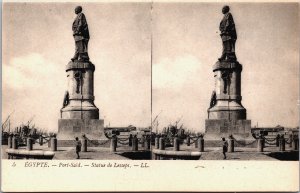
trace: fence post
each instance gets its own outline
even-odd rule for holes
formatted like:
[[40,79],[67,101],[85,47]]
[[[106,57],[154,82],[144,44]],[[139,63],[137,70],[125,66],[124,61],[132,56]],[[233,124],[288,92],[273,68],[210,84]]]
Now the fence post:
[[42,146],[43,144],[43,136],[41,134],[39,137],[39,145]]
[[285,151],[285,140],[284,135],[281,135],[279,142],[279,151]]
[[145,147],[145,135],[142,135],[141,140],[141,146],[144,147]]
[[145,150],[150,150],[151,143],[151,139],[150,136],[146,135],[145,138]]
[[132,151],[138,151],[138,139],[136,135],[134,135],[132,141]]
[[187,141],[187,146],[190,146],[190,136],[188,135],[186,139]]
[[9,134],[8,141],[8,148],[12,148],[12,136],[13,135]]
[[276,147],[279,147],[279,144],[280,136],[281,135],[277,134],[276,139]]
[[28,150],[32,150],[33,148],[33,141],[31,137],[29,135],[26,140],[27,140],[26,149]]
[[159,149],[159,136],[156,136],[155,139],[155,149]]
[[199,152],[204,152],[204,140],[202,135],[200,135],[197,141],[198,144]]
[[229,136],[229,140],[228,141],[229,145],[228,152],[234,152],[234,140],[232,136]]
[[82,146],[82,152],[87,152],[87,146],[88,146],[86,137],[84,136],[86,135],[83,135],[81,140]]
[[290,140],[289,147],[292,147],[293,135],[291,133],[289,136],[289,142]]
[[114,134],[110,140],[111,144],[110,142],[110,146],[111,152],[116,152],[117,144],[117,136],[115,135]]
[[51,151],[57,151],[57,139],[55,134],[51,139]]
[[199,138],[197,137],[195,140],[195,148],[198,148],[198,142]]
[[175,136],[174,139],[173,143],[174,149],[174,151],[179,151],[179,147],[180,149],[179,145],[180,146],[178,137]]
[[18,149],[18,143],[17,136],[13,135],[12,140],[12,148],[14,149]]
[[161,150],[165,150],[165,143],[164,138],[162,135],[159,139],[159,149]]
[[292,149],[295,150],[299,150],[299,141],[298,136],[294,136],[292,143]]
[[258,153],[259,152],[263,152],[263,139],[261,136],[258,140],[257,146],[258,144],[257,148]]
[[133,146],[132,145],[132,134],[130,134],[129,137],[129,147]]

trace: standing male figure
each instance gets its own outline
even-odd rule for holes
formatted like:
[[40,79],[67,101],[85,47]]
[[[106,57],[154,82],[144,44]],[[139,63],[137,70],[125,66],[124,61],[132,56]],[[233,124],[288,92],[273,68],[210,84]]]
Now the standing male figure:
[[222,159],[226,159],[226,153],[228,150],[228,142],[224,139],[226,138],[222,137],[223,145],[223,152],[224,158]]
[[82,146],[81,142],[78,137],[75,138],[76,142],[76,150],[77,158],[75,159],[80,159],[79,153],[81,150],[81,146]]
[[223,46],[222,56],[219,59],[219,61],[236,61],[235,48],[235,44],[237,37],[236,29],[235,28],[235,24],[232,16],[230,12],[228,11],[231,9],[227,5],[223,7],[222,12],[225,15],[220,23],[219,29],[221,33],[220,35],[222,40]]
[[74,21],[72,26],[74,41],[75,39],[75,53],[73,57],[74,58],[71,58],[72,61],[76,60],[81,61],[89,61],[88,50],[88,42],[90,37],[89,34],[88,25],[85,16],[82,12],[82,8],[81,6],[77,6],[75,9],[75,14],[77,14],[77,16]]

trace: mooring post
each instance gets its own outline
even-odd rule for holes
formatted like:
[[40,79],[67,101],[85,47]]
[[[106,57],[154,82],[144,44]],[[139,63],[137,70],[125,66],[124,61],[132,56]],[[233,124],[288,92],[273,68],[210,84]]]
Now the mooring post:
[[132,145],[132,137],[133,139],[132,134],[130,134],[129,137],[129,147],[133,146]]
[[81,140],[82,146],[82,152],[87,152],[88,142],[87,144],[87,139],[85,135],[83,135]]
[[190,146],[190,136],[188,135],[186,139],[187,143],[187,146]]
[[53,137],[51,137],[51,146],[50,144],[51,148],[51,151],[57,151],[57,140],[56,135],[53,135]]
[[17,136],[15,135],[13,135],[12,140],[12,148],[14,149],[18,149],[18,143]]
[[33,141],[30,135],[29,137],[28,135],[27,140],[26,149],[29,150],[33,150]]
[[155,149],[159,149],[159,138],[160,140],[159,136],[156,136],[155,139]]
[[159,149],[161,150],[165,150],[165,143],[164,136],[161,136],[159,139]]
[[229,145],[228,152],[234,152],[234,140],[232,136],[229,136],[228,143]]
[[110,140],[111,143],[110,144],[111,149],[110,147],[111,151],[112,152],[116,152],[117,144],[117,136],[115,135],[114,134]]
[[146,136],[145,144],[145,148],[146,150],[150,150],[151,146],[151,139],[149,135]]
[[198,140],[199,142],[199,137],[197,135],[197,138],[195,140],[195,148],[198,148],[199,147]]
[[285,151],[285,140],[284,135],[281,135],[279,142],[279,151]]
[[258,153],[259,152],[263,152],[263,137],[261,137],[258,139],[257,148]]
[[178,146],[180,146],[178,137],[176,135],[173,140],[174,151],[179,151],[180,147]]
[[292,147],[293,135],[291,133],[289,136],[289,142],[290,140],[289,147]]
[[138,151],[138,139],[136,135],[134,135],[132,141],[132,151]]
[[276,139],[276,147],[279,147],[279,144],[280,136],[281,135],[277,134]]
[[41,134],[39,137],[39,145],[42,146],[43,144],[43,136]]
[[200,135],[197,141],[198,143],[199,152],[204,152],[204,139],[202,135]]
[[299,150],[299,140],[297,135],[293,137],[292,145],[292,149],[295,150]]
[[141,140],[141,146],[144,147],[145,147],[145,135],[142,135]]
[[12,136],[13,135],[9,134],[8,139],[8,148],[12,148]]

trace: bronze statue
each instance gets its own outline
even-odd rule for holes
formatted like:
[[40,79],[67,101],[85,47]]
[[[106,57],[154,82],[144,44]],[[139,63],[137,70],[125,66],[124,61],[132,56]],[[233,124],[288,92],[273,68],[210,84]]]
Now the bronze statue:
[[74,21],[72,27],[73,32],[73,36],[75,40],[75,53],[73,57],[73,58],[70,59],[73,61],[77,60],[80,61],[89,61],[88,50],[88,42],[90,37],[89,34],[88,25],[85,16],[82,12],[82,8],[81,6],[77,6],[75,9],[75,14],[76,12],[77,16]]
[[222,56],[219,59],[219,61],[236,61],[235,48],[235,44],[237,37],[236,29],[235,28],[235,24],[232,16],[230,12],[228,11],[230,10],[229,6],[224,6],[222,10],[222,13],[225,15],[220,23],[219,29],[221,33],[220,35],[222,40],[223,46]]

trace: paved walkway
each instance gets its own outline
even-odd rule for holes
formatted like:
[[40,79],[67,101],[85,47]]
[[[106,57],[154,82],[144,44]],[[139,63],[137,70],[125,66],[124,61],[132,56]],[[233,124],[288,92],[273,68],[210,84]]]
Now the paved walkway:
[[[118,152],[114,153],[110,152],[110,148],[98,147],[88,147],[88,152],[80,152],[81,159],[92,160],[128,160],[130,156],[135,158],[136,152],[132,152],[130,147],[126,146],[116,148]],[[256,148],[247,148],[235,147],[235,152],[231,153],[227,153],[227,160],[279,160],[268,155],[271,153],[274,152],[278,152],[278,147],[266,147],[263,152],[257,152]],[[223,160],[222,147],[206,147],[199,160]],[[75,147],[58,147],[58,151],[55,152],[54,160],[71,160],[76,159]],[[198,151],[194,146],[190,146],[182,145],[180,148],[181,151]],[[34,144],[34,149],[45,150],[51,150],[45,143],[42,147],[38,144]],[[7,146],[3,144],[1,153],[2,159],[7,159],[7,154],[6,156],[5,150]],[[291,147],[286,147],[287,152],[291,150]],[[142,154],[146,152],[142,150],[137,153]],[[139,159],[143,159],[143,155],[138,155]],[[170,147],[165,150],[174,150]],[[122,156],[126,154],[132,154],[129,156]],[[19,147],[22,148],[26,147]],[[138,148],[142,149],[141,147]]]

